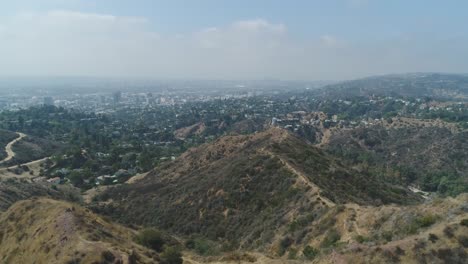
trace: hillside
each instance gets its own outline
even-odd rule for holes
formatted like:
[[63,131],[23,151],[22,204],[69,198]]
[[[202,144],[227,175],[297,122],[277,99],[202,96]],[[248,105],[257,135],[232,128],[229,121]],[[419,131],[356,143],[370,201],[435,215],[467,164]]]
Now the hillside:
[[12,151],[14,155],[11,160],[2,164],[3,167],[13,166],[18,164],[22,164],[48,157],[59,152],[65,148],[65,144],[35,137],[27,136],[21,140],[15,143],[12,147]]
[[8,167],[33,161],[48,157],[59,152],[65,148],[65,144],[28,135],[21,133],[17,133],[6,130],[0,130],[0,167]]
[[[386,203],[413,203],[419,200],[417,196],[399,187],[382,183],[373,179],[364,173],[359,173],[342,165],[340,161],[326,154],[321,150],[301,140],[282,129],[273,128],[263,132],[246,136],[227,136],[188,151],[173,162],[162,167],[157,168],[141,181],[109,189],[97,197],[96,211],[106,214],[123,223],[154,226],[185,236],[198,235],[215,240],[220,239],[228,243],[234,248],[268,248],[276,241],[289,233],[289,227],[298,219],[308,222],[318,223],[323,216],[335,210],[336,204],[351,202],[366,205],[376,205]],[[298,225],[298,232],[307,233],[307,225]],[[303,243],[304,236],[298,236],[296,243]]]
[[[422,204],[406,206],[387,205],[379,206],[361,206],[354,204],[346,204],[329,211],[321,220],[314,223],[308,223],[301,219],[296,219],[296,224],[289,228],[289,234],[270,249],[274,251],[285,251],[283,257],[272,257],[271,252],[265,255],[253,252],[241,253],[229,253],[223,256],[203,258],[199,256],[193,256],[199,261],[190,263],[210,263],[214,264],[235,263],[286,263],[290,264],[303,263],[355,263],[359,264],[372,263],[382,264],[395,263],[430,263],[439,264],[448,263],[461,264],[465,263],[468,256],[468,210],[468,195],[464,194],[456,198],[438,199]],[[294,237],[302,232],[297,230],[300,225],[309,227],[301,244],[295,244]],[[233,255],[237,257],[237,261],[229,261]]]
[[441,99],[460,100],[468,100],[468,75],[429,73],[415,73],[413,74],[385,75],[353,80],[327,86],[317,92],[321,95],[332,98],[339,98],[359,96],[373,96],[371,95],[387,96],[420,97],[418,98],[429,97]]
[[[336,221],[326,232],[330,235],[330,230],[334,230],[342,236],[335,244],[335,250],[331,251],[323,250],[317,257],[317,263],[439,263],[465,263],[468,256],[468,195],[464,194],[456,198],[438,199],[419,205],[407,206],[400,206],[388,205],[376,207],[369,207],[357,206],[349,204],[335,216]],[[316,239],[310,245],[316,248],[322,247],[325,240]]]
[[7,145],[9,143],[15,139],[18,138],[18,134],[15,133],[7,130],[4,130],[0,129],[0,161],[6,158],[7,156],[7,152],[6,154],[5,148]]
[[55,199],[65,200],[72,201],[76,202],[80,200],[80,193],[73,188],[66,186],[60,186],[54,189],[50,185],[38,183],[33,183],[26,180],[16,179],[8,179],[6,180],[0,180],[0,212],[6,211],[11,205],[19,201],[32,198],[33,197],[47,197]]
[[81,207],[70,203],[48,199],[42,198],[18,202],[0,216],[0,237],[1,241],[0,254],[1,263],[117,263],[158,263],[151,256],[157,257],[156,253],[134,243],[133,239],[135,235],[131,230],[109,222]]
[[408,119],[404,124],[395,120],[389,125],[377,125],[352,129],[336,130],[330,138],[328,143],[324,148],[334,155],[339,156],[348,162],[348,166],[359,166],[362,170],[369,171],[387,177],[383,180],[393,182],[405,185],[411,184],[418,185],[425,191],[436,192],[447,195],[455,195],[468,191],[468,132],[452,129],[448,126],[427,126],[431,122],[421,123],[415,123]]

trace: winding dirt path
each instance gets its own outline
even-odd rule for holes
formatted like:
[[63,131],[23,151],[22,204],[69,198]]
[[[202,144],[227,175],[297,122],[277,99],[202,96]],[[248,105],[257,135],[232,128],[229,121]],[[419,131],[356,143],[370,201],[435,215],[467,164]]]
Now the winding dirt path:
[[273,152],[262,149],[261,152],[262,152],[271,156],[271,157],[275,157],[279,159],[282,164],[291,172],[297,176],[299,181],[306,185],[310,187],[317,196],[318,197],[329,207],[334,207],[336,204],[327,198],[320,195],[320,188],[311,181],[306,175],[295,168],[288,162],[281,157],[273,153]]
[[51,157],[47,157],[38,160],[32,161],[27,163],[19,164],[20,168],[22,166],[26,166],[30,168],[30,170],[34,171],[35,173],[36,174],[32,175],[28,172],[22,172],[24,173],[18,175],[11,171],[18,167],[18,165],[16,165],[8,167],[4,167],[0,168],[0,179],[11,178],[29,178],[29,179],[37,177],[37,173],[39,172],[41,168],[41,164]]
[[3,163],[9,161],[14,158],[15,154],[12,149],[13,145],[23,139],[26,135],[22,133],[18,132],[19,137],[15,139],[6,145],[5,150],[7,154],[7,157],[4,159],[0,161],[0,163]]
[[320,195],[320,188],[309,180],[310,179],[301,172],[297,170],[286,161],[280,157],[278,157],[285,167],[298,177],[298,179],[306,185],[310,187],[325,204],[329,207],[334,207],[336,204],[327,198]]
[[332,132],[331,134],[331,129],[324,129],[323,131],[323,135],[321,139],[321,142],[318,144],[315,145],[318,147],[323,147],[323,146],[328,144],[330,140],[331,136]]

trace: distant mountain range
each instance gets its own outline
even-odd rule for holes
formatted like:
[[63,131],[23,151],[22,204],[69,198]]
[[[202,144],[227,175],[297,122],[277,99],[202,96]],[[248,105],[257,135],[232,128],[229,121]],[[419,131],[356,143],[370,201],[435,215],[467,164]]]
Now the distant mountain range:
[[458,74],[428,73],[414,73],[410,74],[401,74],[377,76],[342,82],[326,86],[314,92],[321,96],[333,98],[341,98],[357,96],[392,96],[415,97],[429,97],[443,99],[468,100],[468,75]]

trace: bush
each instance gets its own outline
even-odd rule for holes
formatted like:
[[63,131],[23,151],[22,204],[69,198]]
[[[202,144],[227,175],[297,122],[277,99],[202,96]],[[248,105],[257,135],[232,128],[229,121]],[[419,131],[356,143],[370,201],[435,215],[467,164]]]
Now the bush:
[[454,236],[453,230],[450,226],[446,226],[443,231],[445,235],[449,238],[453,238]]
[[188,239],[185,243],[185,247],[188,249],[194,249],[195,247],[195,240],[193,239]]
[[165,243],[163,236],[161,232],[155,229],[142,229],[137,236],[136,241],[140,244],[144,246],[154,250],[160,253]]
[[213,251],[213,246],[209,241],[202,239],[196,239],[195,241],[194,248],[197,253],[201,255],[211,255],[212,249]]
[[395,248],[395,254],[400,255],[404,255],[405,254],[405,250],[404,250],[398,246]]
[[294,241],[291,237],[287,236],[280,241],[278,254],[281,256],[284,255],[284,254],[288,248],[292,245]]
[[417,219],[416,220],[416,221],[420,227],[425,228],[423,227],[428,227],[432,225],[436,222],[438,217],[434,215],[430,214],[426,215]]
[[458,239],[458,241],[463,247],[468,248],[468,236],[461,236],[459,237],[458,237],[457,241]]
[[393,237],[393,233],[390,231],[383,231],[381,235],[384,240],[388,242],[390,242],[391,241]]
[[334,246],[336,243],[337,242],[340,240],[341,236],[337,230],[336,229],[332,229],[328,231],[327,234],[321,244],[322,247],[326,248]]
[[214,242],[201,238],[194,238],[196,239],[191,239],[187,240],[185,244],[186,248],[194,250],[197,254],[204,256],[213,255],[215,255],[219,253],[219,248]]
[[303,250],[303,255],[309,260],[311,260],[315,258],[319,253],[320,252],[316,249],[308,245]]
[[221,262],[230,262],[241,263],[248,262],[253,263],[257,261],[257,259],[255,256],[245,253],[236,252],[232,252],[230,253],[222,258],[221,257]]
[[102,259],[106,262],[104,263],[110,263],[114,261],[115,259],[115,257],[112,252],[108,251],[103,251],[101,255]]
[[359,243],[361,243],[361,244],[369,241],[369,238],[361,235],[358,235],[353,238]]
[[428,227],[432,225],[437,221],[438,218],[439,217],[431,214],[430,214],[422,216],[418,217],[417,217],[407,226],[405,231],[409,234],[413,234],[417,233],[418,229]]
[[289,231],[294,232],[301,229],[305,227],[312,222],[313,222],[314,218],[314,215],[312,214],[307,214],[309,215],[299,217],[293,221],[289,224]]
[[468,219],[465,219],[461,220],[460,224],[463,226],[468,227]]
[[434,243],[439,239],[437,235],[430,233],[428,239],[429,240],[433,243]]
[[177,247],[165,247],[164,251],[160,254],[160,263],[163,264],[182,264],[183,262],[182,255],[180,251]]
[[293,248],[292,247],[289,251],[288,255],[288,259],[296,259],[297,255],[297,249]]

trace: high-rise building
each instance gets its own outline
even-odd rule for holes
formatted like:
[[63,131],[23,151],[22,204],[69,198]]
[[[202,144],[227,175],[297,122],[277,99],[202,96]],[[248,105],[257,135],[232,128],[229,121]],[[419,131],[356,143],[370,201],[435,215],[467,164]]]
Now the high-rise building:
[[54,99],[51,97],[44,97],[43,101],[44,99],[43,104],[46,105],[53,106],[54,104]]
[[121,101],[121,97],[122,95],[121,91],[116,91],[118,92],[114,92],[113,95],[114,103],[116,104],[120,102]]

